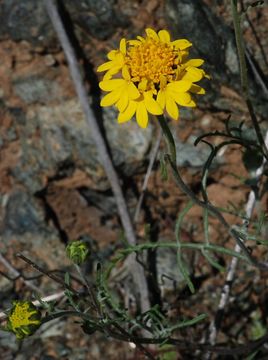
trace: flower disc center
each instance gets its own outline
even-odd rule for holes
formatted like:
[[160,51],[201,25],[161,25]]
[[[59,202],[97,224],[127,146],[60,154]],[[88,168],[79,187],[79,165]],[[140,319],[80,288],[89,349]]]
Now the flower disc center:
[[174,72],[173,68],[176,55],[175,55],[172,47],[168,44],[155,40],[151,38],[146,38],[145,41],[131,46],[127,53],[126,62],[130,72],[133,81],[137,81],[138,82],[144,79],[151,81],[155,83],[159,83],[161,76],[171,76]]

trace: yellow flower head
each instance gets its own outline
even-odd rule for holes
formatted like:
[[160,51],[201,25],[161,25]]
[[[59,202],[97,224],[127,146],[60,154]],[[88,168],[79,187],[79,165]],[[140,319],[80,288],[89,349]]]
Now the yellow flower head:
[[7,326],[7,330],[11,331],[16,335],[17,339],[22,339],[33,334],[37,330],[41,324],[41,312],[34,306],[32,302],[26,301],[14,301],[12,307],[8,316]]
[[200,59],[192,59],[188,60],[189,49],[192,45],[188,40],[182,39],[171,41],[169,33],[165,30],[160,30],[157,34],[153,29],[147,28],[145,37],[138,36],[137,39],[128,41],[121,39],[119,50],[113,50],[107,54],[109,61],[99,66],[97,71],[101,72],[106,71],[105,75],[99,85],[101,89],[109,93],[102,98],[101,106],[108,106],[115,105],[119,111],[118,122],[121,123],[128,121],[135,115],[138,123],[142,128],[146,128],[148,124],[148,113],[155,115],[161,115],[165,110],[171,118],[177,120],[179,117],[179,111],[178,106],[194,107],[197,105],[192,98],[191,93],[204,94],[205,90],[195,83],[199,81],[204,77],[208,77],[204,71],[200,67],[204,61]]

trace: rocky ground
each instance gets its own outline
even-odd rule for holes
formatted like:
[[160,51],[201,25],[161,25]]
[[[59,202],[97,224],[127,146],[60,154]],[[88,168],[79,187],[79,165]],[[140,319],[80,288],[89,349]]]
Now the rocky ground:
[[[0,250],[7,260],[18,270],[29,276],[37,275],[15,256],[19,250],[45,269],[71,270],[71,265],[65,255],[65,245],[74,239],[85,238],[93,242],[100,261],[106,261],[120,245],[121,230],[112,193],[103,169],[99,162],[91,132],[86,123],[72,84],[65,58],[43,7],[42,1],[24,0],[0,0]],[[152,148],[159,132],[153,121],[146,130],[140,129],[134,121],[120,126],[115,123],[115,110],[99,108],[100,94],[96,67],[104,61],[107,51],[117,46],[121,37],[131,38],[144,32],[145,27],[169,29],[174,38],[187,38],[194,43],[193,54],[205,59],[205,66],[212,79],[203,83],[208,92],[200,102],[199,108],[193,111],[182,109],[180,122],[171,124],[177,140],[178,164],[185,180],[195,193],[199,194],[202,167],[209,154],[209,149],[204,143],[194,147],[196,137],[207,132],[224,129],[224,120],[231,114],[233,123],[245,122],[245,127],[250,127],[250,121],[240,92],[239,69],[236,54],[229,3],[219,0],[178,1],[172,0],[106,0],[77,2],[64,0],[60,8],[80,61],[92,105],[110,149],[114,163],[120,175],[131,214],[134,214]],[[9,333],[0,332],[1,359],[74,359],[138,359],[143,357],[127,344],[116,342],[101,335],[87,336],[70,320],[50,323],[20,346]],[[187,261],[194,265],[193,275],[197,283],[197,292],[191,296],[186,290],[181,278],[173,271],[177,264],[173,252],[157,253],[158,273],[172,269],[168,275],[177,281],[176,293],[166,286],[162,291],[162,301],[171,313],[182,318],[192,317],[205,311],[209,318],[201,325],[181,333],[181,337],[200,342],[204,336],[216,310],[225,275],[215,270],[198,254],[186,253]],[[265,329],[267,325],[267,280],[263,273],[241,263],[234,283],[232,296],[217,341],[233,345],[255,339],[257,329]],[[143,238],[145,223],[150,224],[155,241],[175,241],[174,226],[178,215],[188,200],[175,185],[172,178],[162,181],[158,161],[151,175],[137,226],[137,234]],[[256,111],[264,129],[268,105],[265,84],[268,74],[267,52],[268,48],[268,7],[264,6],[250,11],[243,21],[249,65],[250,89]],[[242,152],[238,146],[230,146],[218,155],[208,178],[208,195],[214,205],[234,211],[243,211],[250,188],[245,181],[249,175],[242,161]],[[31,297],[31,291],[21,280],[11,281],[0,273],[0,310],[8,308],[12,299]],[[202,241],[204,237],[202,226],[202,210],[194,206],[184,224],[184,240]],[[209,230],[211,242],[231,248],[235,245],[215,219],[211,219]],[[35,282],[45,295],[60,291],[59,286],[41,276]],[[195,355],[178,350],[175,359],[192,359]],[[267,211],[267,201],[264,193],[256,212]],[[241,218],[227,213],[226,218],[231,224],[241,224]],[[218,260],[227,266],[230,259],[223,257]],[[264,249],[256,251],[259,256],[268,256]],[[7,268],[0,263],[0,271],[7,275]],[[165,147],[161,143],[159,154]],[[244,1],[245,7],[251,1]]]

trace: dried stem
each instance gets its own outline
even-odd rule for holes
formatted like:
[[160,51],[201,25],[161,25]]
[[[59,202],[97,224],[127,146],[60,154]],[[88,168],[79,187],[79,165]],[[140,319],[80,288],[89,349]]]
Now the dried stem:
[[19,271],[14,268],[3,256],[0,252],[0,261],[7,269],[14,278],[13,280],[15,280],[20,277],[25,284],[25,285],[35,292],[40,294],[40,289],[36,286],[34,285],[33,281],[24,279],[24,278]]
[[[120,184],[119,179],[114,167],[106,145],[93,112],[89,105],[89,101],[79,68],[79,65],[73,48],[68,37],[54,0],[44,0],[44,4],[62,47],[68,62],[72,79],[83,110],[85,115],[85,119],[92,132],[92,136],[94,140],[103,166],[112,188],[113,193],[117,204],[119,214],[125,233],[127,240],[130,245],[136,245],[136,236],[134,230]],[[148,289],[143,267],[138,263],[137,263],[134,255],[132,255],[129,263],[131,267],[133,276],[140,298],[141,310],[144,312],[150,308]]]
[[139,215],[144,197],[148,184],[149,179],[152,171],[155,160],[158,152],[162,137],[162,134],[159,130],[155,144],[152,150],[150,155],[150,159],[146,174],[144,180],[142,187],[140,196],[135,210],[134,218],[134,222],[135,224],[138,220]]

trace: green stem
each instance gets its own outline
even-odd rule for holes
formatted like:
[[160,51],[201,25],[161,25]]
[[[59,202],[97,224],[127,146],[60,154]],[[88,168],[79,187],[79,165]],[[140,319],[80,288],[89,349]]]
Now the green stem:
[[166,120],[163,115],[159,115],[157,118],[159,122],[163,132],[165,136],[165,138],[169,151],[171,159],[174,164],[176,164],[176,147],[173,135],[172,134]]

